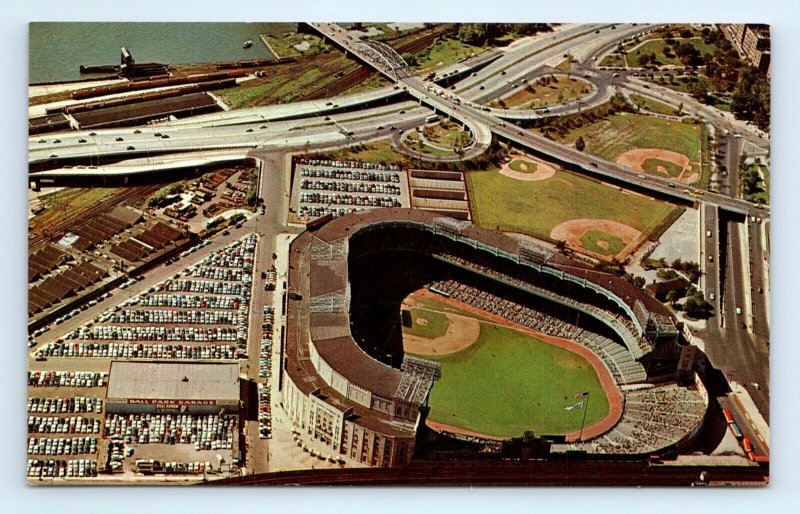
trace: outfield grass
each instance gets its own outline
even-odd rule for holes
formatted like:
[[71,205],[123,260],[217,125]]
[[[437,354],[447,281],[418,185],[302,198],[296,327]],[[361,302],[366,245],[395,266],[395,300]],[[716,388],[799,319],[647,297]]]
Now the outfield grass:
[[425,357],[440,362],[442,367],[442,378],[434,384],[430,397],[430,419],[469,430],[501,437],[521,436],[526,430],[532,430],[537,434],[565,434],[580,429],[584,413],[583,409],[564,410],[577,402],[575,396],[578,392],[589,391],[590,399],[586,416],[586,427],[607,416],[609,404],[597,375],[589,362],[578,355],[515,330],[482,322],[479,340],[469,348],[450,355],[438,357]]
[[[449,320],[446,315],[438,312],[425,309],[413,308],[410,311],[412,318],[412,327],[403,327],[403,333],[431,339],[435,339],[444,335],[449,325]],[[417,322],[421,319],[425,321],[422,323]]]
[[457,39],[449,38],[442,38],[432,45],[424,56],[419,59],[415,68],[417,71],[431,71],[456,63],[463,59],[482,53],[486,48],[467,44]]
[[[615,255],[624,249],[625,245],[621,239],[605,232],[597,230],[588,230],[580,239],[582,246],[588,250],[604,255]],[[606,247],[600,245],[600,242],[606,242]]]
[[[522,159],[514,159],[509,163],[509,167],[514,171],[525,173],[532,173],[536,172],[538,167],[537,163],[528,160]],[[527,167],[525,168],[522,167],[523,163]]]
[[628,225],[646,234],[655,229],[676,208],[668,203],[620,190],[583,176],[564,171],[557,171],[553,177],[539,181],[522,181],[505,176],[493,170],[466,172],[466,178],[472,215],[476,224],[486,229],[517,232],[549,240],[551,229],[563,221],[582,218],[612,220]]
[[591,86],[584,80],[554,74],[550,84],[532,83],[528,84],[525,88],[503,99],[492,102],[491,106],[513,109],[527,109],[554,105],[569,102],[591,93]]
[[630,98],[635,104],[648,111],[659,114],[670,115],[677,115],[678,113],[677,109],[667,104],[640,95],[632,94],[631,93]]
[[[666,175],[675,178],[681,174],[683,168],[680,166],[674,163],[655,158],[645,160],[642,164],[642,168],[649,173],[661,175]],[[659,168],[665,169],[665,171]]]
[[617,114],[570,132],[564,137],[564,142],[572,145],[578,137],[582,136],[586,144],[585,152],[614,161],[619,154],[633,148],[660,148],[674,151],[685,155],[696,164],[700,159],[701,137],[702,128],[700,124],[665,119],[642,115]]

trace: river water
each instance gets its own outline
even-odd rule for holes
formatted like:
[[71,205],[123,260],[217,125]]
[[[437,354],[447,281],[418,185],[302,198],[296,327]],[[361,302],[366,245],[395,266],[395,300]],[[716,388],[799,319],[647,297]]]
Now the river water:
[[[167,64],[178,64],[264,58],[274,57],[257,36],[268,33],[278,35],[297,28],[295,23],[241,23],[221,22],[207,23],[157,22],[125,23],[39,22],[29,24],[29,83],[76,80],[92,76],[79,74],[79,65],[120,64],[120,47],[126,46],[138,62],[159,62]],[[242,48],[242,43],[248,39],[253,41],[253,46],[248,49]]]

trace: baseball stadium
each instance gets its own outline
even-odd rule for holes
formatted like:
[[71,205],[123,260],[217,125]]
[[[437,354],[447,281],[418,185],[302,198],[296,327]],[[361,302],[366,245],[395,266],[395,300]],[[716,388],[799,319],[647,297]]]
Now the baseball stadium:
[[298,431],[329,446],[333,451],[369,466],[394,467],[407,465],[426,448],[458,447],[503,456],[520,441],[535,441],[551,455],[579,452],[598,456],[645,455],[688,447],[701,429],[708,409],[708,394],[692,369],[678,384],[676,370],[682,347],[674,319],[663,305],[620,277],[593,269],[548,249],[430,211],[390,208],[356,212],[307,228],[291,244],[284,359],[281,378],[282,404]]

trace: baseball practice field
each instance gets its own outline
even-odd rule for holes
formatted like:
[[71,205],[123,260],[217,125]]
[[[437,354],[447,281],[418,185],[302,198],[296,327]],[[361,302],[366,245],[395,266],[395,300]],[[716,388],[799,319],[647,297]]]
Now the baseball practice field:
[[486,229],[520,233],[551,241],[565,241],[570,248],[600,259],[625,259],[653,232],[670,218],[674,218],[677,207],[668,203],[605,184],[582,175],[562,170],[553,165],[528,156],[511,158],[510,162],[499,168],[465,173],[473,222]]

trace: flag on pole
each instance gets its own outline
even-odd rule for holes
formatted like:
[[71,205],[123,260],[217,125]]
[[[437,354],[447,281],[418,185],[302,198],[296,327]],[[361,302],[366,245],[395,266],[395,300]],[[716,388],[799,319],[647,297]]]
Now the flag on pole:
[[565,411],[569,411],[577,409],[582,409],[584,406],[585,402],[584,400],[580,400],[580,401],[570,406],[565,407],[564,409]]
[[590,395],[588,391],[583,391],[585,392],[580,392],[575,395],[575,398],[584,398]]

